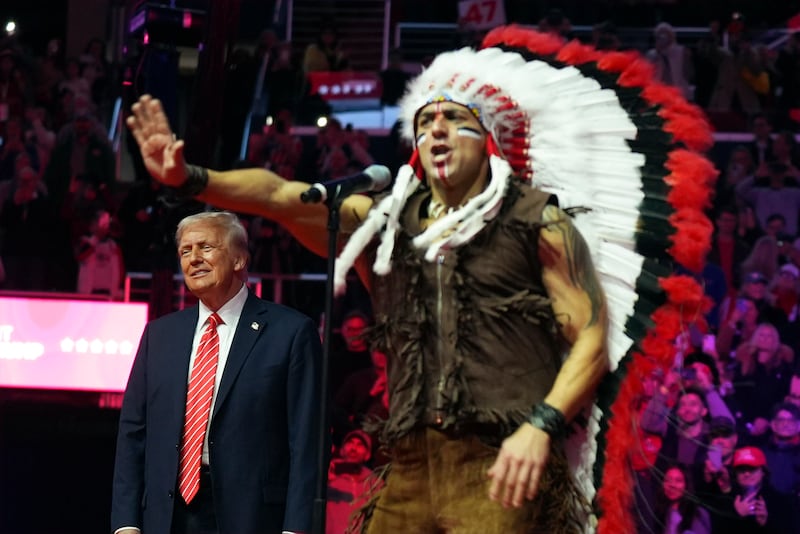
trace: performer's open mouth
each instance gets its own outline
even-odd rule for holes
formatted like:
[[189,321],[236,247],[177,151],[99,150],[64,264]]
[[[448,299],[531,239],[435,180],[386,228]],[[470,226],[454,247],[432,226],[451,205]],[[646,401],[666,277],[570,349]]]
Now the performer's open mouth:
[[445,163],[449,158],[451,151],[450,147],[446,145],[437,145],[431,148],[432,159],[434,163],[439,164]]

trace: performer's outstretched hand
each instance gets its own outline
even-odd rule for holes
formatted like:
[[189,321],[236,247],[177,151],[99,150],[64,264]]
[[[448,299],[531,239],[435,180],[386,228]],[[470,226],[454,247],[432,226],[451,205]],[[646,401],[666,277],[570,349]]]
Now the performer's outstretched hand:
[[521,507],[525,499],[531,500],[535,497],[540,479],[550,453],[550,436],[542,430],[535,427],[528,423],[524,423],[519,429],[503,441],[498,457],[488,472],[491,482],[489,493],[490,500],[501,502],[504,507],[512,506],[517,508]]
[[169,186],[176,187],[181,185],[186,179],[186,168],[183,153],[184,143],[180,140],[176,140],[159,100],[153,98],[149,95],[143,95],[132,107],[133,114],[127,118],[126,122],[140,148],[144,163],[150,174],[157,180]]

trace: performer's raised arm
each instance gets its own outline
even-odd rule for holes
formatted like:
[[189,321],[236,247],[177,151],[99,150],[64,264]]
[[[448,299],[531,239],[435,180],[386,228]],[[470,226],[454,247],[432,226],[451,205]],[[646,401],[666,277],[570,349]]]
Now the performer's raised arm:
[[[145,166],[154,178],[165,185],[175,188],[180,195],[193,198],[233,211],[260,215],[282,224],[305,246],[319,255],[326,256],[327,236],[325,230],[327,218],[327,208],[320,204],[303,204],[299,197],[308,187],[307,183],[287,180],[274,173],[262,168],[247,168],[220,172],[191,165],[184,160],[184,142],[175,137],[159,100],[144,94],[132,107],[133,114],[127,119],[127,124],[139,145]],[[345,200],[341,209],[341,231],[345,234],[351,233],[365,217],[372,204],[371,198],[363,196],[352,196]]]

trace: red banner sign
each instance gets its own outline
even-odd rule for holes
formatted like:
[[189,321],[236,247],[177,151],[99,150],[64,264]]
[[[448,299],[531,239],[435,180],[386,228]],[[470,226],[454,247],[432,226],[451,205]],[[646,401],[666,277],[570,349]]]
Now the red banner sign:
[[376,73],[367,71],[357,71],[331,72],[326,71],[322,72],[311,72],[307,74],[311,86],[310,93],[315,94],[326,100],[363,99],[377,99],[381,97],[382,87],[380,78]]
[[119,392],[124,390],[140,337],[147,320],[147,304],[98,301],[16,298],[0,297],[0,387]]

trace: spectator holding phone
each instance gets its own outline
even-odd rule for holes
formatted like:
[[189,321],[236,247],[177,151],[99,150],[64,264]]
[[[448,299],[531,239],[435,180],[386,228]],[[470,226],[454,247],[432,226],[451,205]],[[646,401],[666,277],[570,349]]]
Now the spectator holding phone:
[[769,429],[769,422],[766,418],[773,406],[782,399],[788,389],[794,362],[794,351],[786,345],[781,343],[777,329],[770,323],[761,323],[756,328],[751,337],[742,342],[737,348],[735,355],[736,365],[734,376],[735,397],[750,436],[763,436]]
[[733,499],[726,515],[725,525],[715,526],[715,531],[727,534],[748,534],[753,533],[776,534],[793,534],[797,532],[794,527],[796,511],[791,509],[789,502],[769,486],[769,473],[764,453],[757,447],[748,446],[737,449],[734,454],[733,463],[734,478]]
[[733,497],[732,493],[734,481],[733,466],[733,458],[738,442],[735,420],[722,416],[712,418],[709,424],[709,444],[703,466],[703,476],[697,487],[699,500],[705,504],[710,512],[713,532],[723,532],[720,526],[725,524],[724,512],[733,507]]
[[704,463],[703,476],[704,483],[699,489],[705,490],[711,494],[729,494],[732,488],[733,477],[732,476],[733,456],[738,443],[738,436],[735,423],[732,419],[724,416],[719,416],[711,419],[709,426],[709,445]]
[[715,358],[711,355],[704,352],[699,348],[684,357],[681,373],[682,382],[684,387],[697,387],[707,392],[707,398],[709,392],[714,393],[720,384],[720,375]]
[[[666,374],[664,382],[648,403],[641,415],[640,421],[642,429],[648,432],[661,435],[663,439],[656,463],[656,468],[662,471],[670,465],[679,464],[685,466],[692,475],[693,482],[699,481],[706,456],[709,439],[709,427],[707,421],[709,406],[705,391],[697,387],[684,387],[679,385],[678,399],[674,409],[670,410],[668,403],[671,386],[680,380],[680,372],[675,370]],[[712,416],[723,415],[730,418],[730,413],[723,403],[713,404]]]
[[[716,343],[717,354],[723,358],[727,355],[731,355],[741,340],[749,339],[758,323],[768,322],[783,330],[787,322],[786,314],[772,304],[768,290],[769,278],[759,271],[749,271],[745,269],[746,274],[738,297],[727,298],[720,304],[719,327]],[[754,306],[754,311],[743,299],[750,300]]]
[[[736,409],[736,400],[733,394],[732,384],[727,375],[730,364],[725,360],[720,361],[712,355],[698,349],[685,356],[681,373],[681,383],[684,388],[698,388],[704,392],[709,411],[712,416],[723,416],[733,420]],[[723,386],[721,379],[723,375],[726,379]]]
[[764,274],[758,271],[746,271],[741,281],[739,294],[728,299],[723,302],[720,309],[720,323],[722,324],[726,319],[730,320],[735,309],[738,298],[748,298],[758,303],[762,302],[767,296],[767,287],[769,280]]

